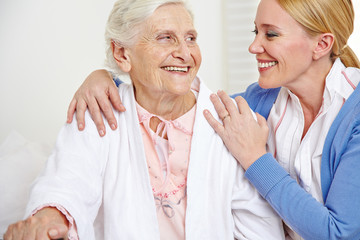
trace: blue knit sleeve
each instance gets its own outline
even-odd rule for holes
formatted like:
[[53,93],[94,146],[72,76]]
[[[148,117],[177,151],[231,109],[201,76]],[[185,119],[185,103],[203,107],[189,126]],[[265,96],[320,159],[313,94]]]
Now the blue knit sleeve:
[[122,81],[121,81],[119,77],[113,76],[113,80],[117,87],[120,87],[118,86],[124,82]]
[[360,138],[357,142],[357,157],[352,149],[349,157],[343,159],[336,172],[336,176],[332,182],[328,197],[324,204],[320,203],[302,188],[277,162],[269,153],[264,155],[248,168],[245,174],[247,178],[257,189],[286,223],[290,225],[293,229],[305,239],[321,239],[325,240],[346,239],[360,239],[360,168],[360,162],[358,158],[360,155]]

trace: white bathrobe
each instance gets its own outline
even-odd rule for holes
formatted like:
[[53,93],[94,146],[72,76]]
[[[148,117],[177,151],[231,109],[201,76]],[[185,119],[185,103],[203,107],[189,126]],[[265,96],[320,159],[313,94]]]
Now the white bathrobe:
[[[45,170],[35,183],[27,209],[27,214],[42,204],[55,203],[62,205],[75,219],[80,240],[103,239],[111,240],[124,239],[160,239],[155,203],[150,183],[146,159],[135,104],[133,85],[121,84],[119,88],[120,96],[127,111],[123,113],[116,113],[118,128],[114,131],[109,128],[106,135],[100,139],[96,127],[87,112],[86,117],[86,128],[83,132],[78,131],[76,121],[63,127],[59,134],[55,150],[48,161]],[[281,220],[244,177],[244,172],[226,148],[221,139],[214,131],[203,116],[203,109],[209,109],[215,117],[217,113],[209,99],[211,92],[201,81],[197,103],[197,107],[187,179],[187,204],[185,224],[186,239],[277,239],[284,239]]]

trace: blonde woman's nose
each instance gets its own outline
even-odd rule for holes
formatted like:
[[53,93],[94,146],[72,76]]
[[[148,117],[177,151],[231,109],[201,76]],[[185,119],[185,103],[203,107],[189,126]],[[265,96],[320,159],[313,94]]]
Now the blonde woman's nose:
[[258,54],[264,52],[264,47],[261,42],[261,41],[258,36],[256,36],[252,43],[250,45],[248,49],[249,52],[253,54]]

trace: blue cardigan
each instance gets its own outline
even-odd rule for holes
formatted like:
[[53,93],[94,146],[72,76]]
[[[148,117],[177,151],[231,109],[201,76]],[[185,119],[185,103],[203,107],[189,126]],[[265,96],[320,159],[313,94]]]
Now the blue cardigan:
[[[324,144],[321,165],[321,183],[324,205],[318,202],[297,183],[277,162],[272,155],[268,153],[259,158],[246,172],[246,176],[262,195],[272,206],[282,218],[286,222],[299,234],[306,239],[360,239],[360,86],[352,94],[344,104],[329,130]],[[267,118],[280,89],[263,89],[255,82],[243,93],[231,96],[242,95],[248,102],[252,109]]]

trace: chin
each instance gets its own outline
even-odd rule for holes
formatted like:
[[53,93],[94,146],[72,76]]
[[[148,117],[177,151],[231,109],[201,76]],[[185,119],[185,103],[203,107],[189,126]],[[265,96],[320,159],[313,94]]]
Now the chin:
[[179,93],[181,93],[185,95],[186,94],[190,91],[191,91],[191,86],[192,82],[185,82],[181,83],[175,84],[177,85],[173,87],[173,90]]
[[279,83],[281,82],[275,84],[273,80],[271,79],[269,79],[259,78],[258,81],[259,86],[264,89],[276,88],[281,87]]
[[189,88],[178,88],[174,90],[174,94],[180,96],[184,96],[188,94],[190,91],[191,93],[191,87],[187,87]]

